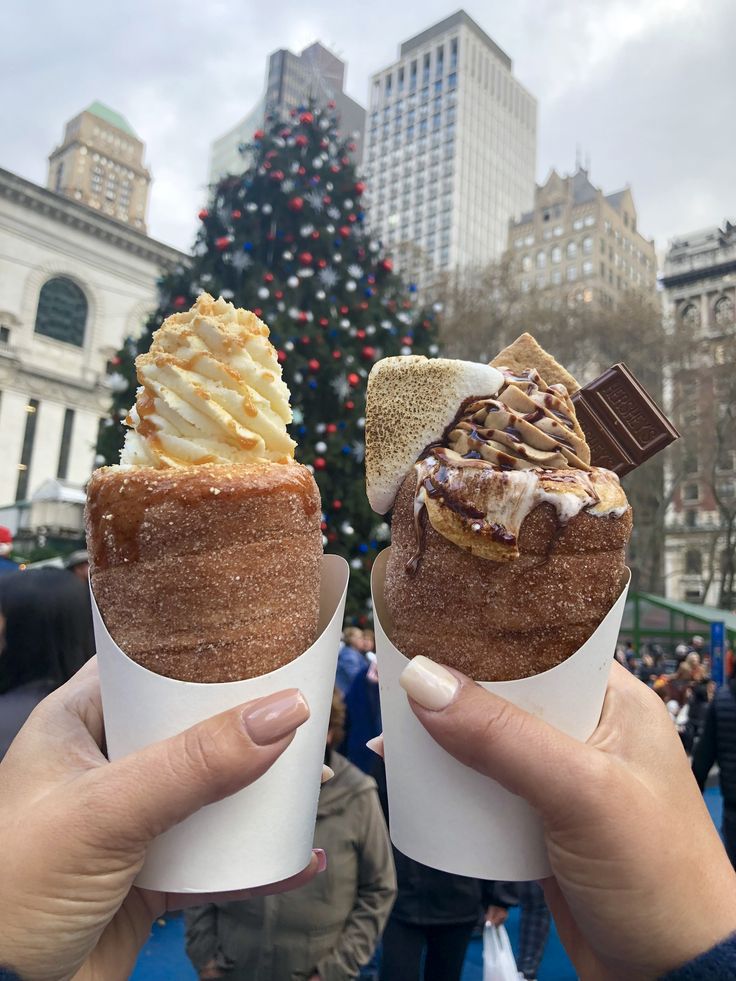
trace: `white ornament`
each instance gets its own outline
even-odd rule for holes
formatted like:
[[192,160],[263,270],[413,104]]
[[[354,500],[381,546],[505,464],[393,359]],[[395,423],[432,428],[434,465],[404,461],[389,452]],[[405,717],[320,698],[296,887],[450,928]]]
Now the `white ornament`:
[[325,185],[326,191],[331,192],[334,188],[334,186],[332,182],[327,182]]
[[344,521],[340,526],[340,530],[342,534],[347,535],[354,535],[355,531],[352,525],[348,521]]
[[285,351],[290,352],[294,350],[294,343],[291,341],[286,341],[283,346],[284,346]]
[[380,243],[374,240],[369,243],[369,250],[374,253],[378,252],[380,249]]
[[364,428],[365,424],[365,419],[364,417],[360,417],[359,419],[358,417],[357,424],[358,428]]
[[411,347],[407,346],[403,346],[400,350],[401,355],[408,356],[406,355],[411,355],[413,352]]
[[316,432],[319,434],[325,433],[326,429],[326,424],[322,423],[318,423],[315,427]]
[[434,356],[438,354],[439,352],[439,347],[437,344],[433,344],[429,346],[429,353]]
[[327,444],[323,441],[318,441],[315,445],[315,451],[320,454],[326,453],[327,449]]
[[343,256],[339,253],[335,253],[333,256],[333,261],[337,263],[343,262],[342,261]]
[[326,548],[328,544],[328,540],[327,538],[323,533],[322,538],[323,549],[324,548]]
[[349,266],[347,270],[349,275],[356,280],[361,278],[363,275],[363,271],[362,267],[354,263]]
[[286,306],[284,302],[283,301],[279,301],[277,305],[277,310],[278,308],[279,312],[284,312],[286,308]]
[[371,324],[366,326],[365,331],[367,336],[371,336],[375,335],[376,331],[376,330],[375,326]]
[[433,308],[434,312],[441,312],[443,309],[443,304],[440,302],[436,302],[433,304]]
[[293,258],[293,253],[287,250],[282,253],[282,255],[284,260],[287,261],[291,261]]
[[234,298],[234,291],[229,289],[225,289],[220,291],[220,295],[223,299],[230,300]]
[[260,287],[257,292],[258,297],[261,299],[267,299],[270,294],[269,290],[265,287]]
[[318,290],[315,294],[315,298],[318,300],[322,301],[326,298],[326,294],[324,290]]
[[390,535],[390,527],[387,522],[383,522],[377,526],[374,532],[374,537],[379,541],[385,541],[389,539]]
[[268,215],[272,213],[273,209],[270,203],[263,204],[261,209],[263,214]]
[[300,372],[295,372],[293,377],[294,381],[296,384],[300,384],[303,382],[304,378],[302,373]]
[[311,464],[307,464],[306,467],[307,470],[312,474],[314,474],[314,468]]
[[309,224],[304,224],[300,229],[300,236],[305,237],[311,235],[314,230],[314,226]]
[[287,280],[287,286],[291,288],[297,287],[299,283],[299,278],[295,275],[291,275]]
[[344,318],[339,321],[339,325],[342,329],[346,329],[347,330],[351,325],[350,319]]
[[300,278],[311,278],[314,274],[314,269],[307,267],[299,270],[297,274]]
[[332,235],[333,234],[335,230],[335,226],[331,224],[328,224],[325,229],[328,235]]
[[300,313],[299,309],[295,307],[291,307],[288,312],[290,317],[293,319],[298,319]]
[[350,565],[353,570],[358,570],[362,568],[362,560],[358,558],[355,558],[350,561]]
[[354,292],[356,289],[356,284],[354,280],[348,280],[345,284],[346,291],[350,292]]
[[257,211],[258,207],[257,203],[253,202],[248,202],[246,205],[246,210],[251,213]]
[[346,199],[344,202],[344,206],[346,210],[350,211],[353,207],[353,201],[350,199]]

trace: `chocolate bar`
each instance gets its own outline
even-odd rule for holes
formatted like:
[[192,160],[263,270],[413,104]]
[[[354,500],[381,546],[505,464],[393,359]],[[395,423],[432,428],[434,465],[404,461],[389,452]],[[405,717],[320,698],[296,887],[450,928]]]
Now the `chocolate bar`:
[[619,476],[625,475],[681,436],[625,364],[620,363],[611,367],[572,396],[578,420],[584,432],[591,451],[591,461],[593,465],[611,470]]

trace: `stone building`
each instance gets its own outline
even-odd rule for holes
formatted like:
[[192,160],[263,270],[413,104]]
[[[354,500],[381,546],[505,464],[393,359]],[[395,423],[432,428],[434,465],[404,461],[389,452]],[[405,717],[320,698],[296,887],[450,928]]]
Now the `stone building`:
[[536,160],[537,102],[514,75],[512,60],[465,11],[460,11],[401,43],[397,61],[372,75],[363,167],[369,192],[365,200],[372,230],[395,254],[404,272],[426,284],[439,273],[488,264],[506,249],[508,222],[532,206]]
[[28,501],[48,480],[60,480],[67,491],[81,488],[93,468],[98,430],[108,413],[114,374],[113,358],[127,336],[137,334],[157,301],[156,284],[162,270],[187,262],[186,256],[125,223],[63,194],[39,186],[5,170],[0,170],[0,461],[0,507]]
[[594,301],[613,307],[621,293],[633,290],[653,293],[656,288],[656,255],[653,241],[646,239],[638,230],[637,214],[630,187],[607,195],[590,181],[588,171],[579,166],[574,174],[562,177],[553,169],[544,184],[536,187],[533,208],[508,225],[508,247],[512,273],[521,292],[547,291],[569,303]]
[[673,598],[734,607],[736,596],[722,574],[735,567],[734,531],[727,532],[736,517],[736,332],[736,225],[726,220],[722,227],[712,227],[676,238],[669,245],[665,261],[662,282],[672,333],[679,338],[677,358],[671,368],[669,391],[669,412],[683,435],[668,474],[674,493],[667,515],[665,564],[667,594]]
[[146,233],[146,217],[151,177],[143,162],[144,146],[124,117],[101,103],[96,101],[66,124],[63,142],[50,154],[47,187],[55,192],[87,206],[96,211]]

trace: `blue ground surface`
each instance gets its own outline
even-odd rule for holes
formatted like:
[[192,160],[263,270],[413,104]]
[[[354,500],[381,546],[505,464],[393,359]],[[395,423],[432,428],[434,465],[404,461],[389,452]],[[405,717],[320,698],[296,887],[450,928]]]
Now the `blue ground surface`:
[[[131,981],[197,981],[197,976],[184,953],[183,938],[183,920],[178,916],[155,923],[149,942],[141,953]],[[540,970],[539,981],[575,981],[576,975],[565,953],[553,925]],[[480,940],[473,940],[469,948],[462,981],[482,981],[482,952]],[[720,828],[722,812],[722,801],[719,790],[715,787],[707,790],[705,796],[706,802],[716,825]],[[518,910],[511,910],[507,926],[513,948],[517,950],[519,923]]]

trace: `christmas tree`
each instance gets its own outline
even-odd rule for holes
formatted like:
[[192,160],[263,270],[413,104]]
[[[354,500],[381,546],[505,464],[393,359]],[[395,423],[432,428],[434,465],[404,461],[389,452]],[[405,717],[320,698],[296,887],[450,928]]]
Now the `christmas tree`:
[[365,495],[363,474],[365,391],[367,375],[376,359],[397,354],[437,354],[435,314],[418,309],[415,285],[403,283],[393,270],[392,260],[366,229],[361,200],[366,189],[349,157],[356,145],[338,135],[333,103],[324,110],[312,105],[283,117],[269,116],[246,150],[251,164],[243,175],[225,178],[216,188],[210,207],[202,210],[190,268],[180,268],[160,280],[160,305],[138,341],[129,340],[117,356],[110,380],[113,396],[111,415],[97,446],[101,461],[116,463],[124,434],[123,421],[135,395],[134,357],[149,347],[151,334],[170,313],[188,308],[202,289],[252,310],[268,324],[292,397],[294,420],[291,431],[298,444],[297,459],[312,469],[322,495],[325,549],[348,558],[352,573],[347,612],[353,621],[364,624],[369,607],[369,575],[373,559],[389,538],[389,525],[371,511]]

